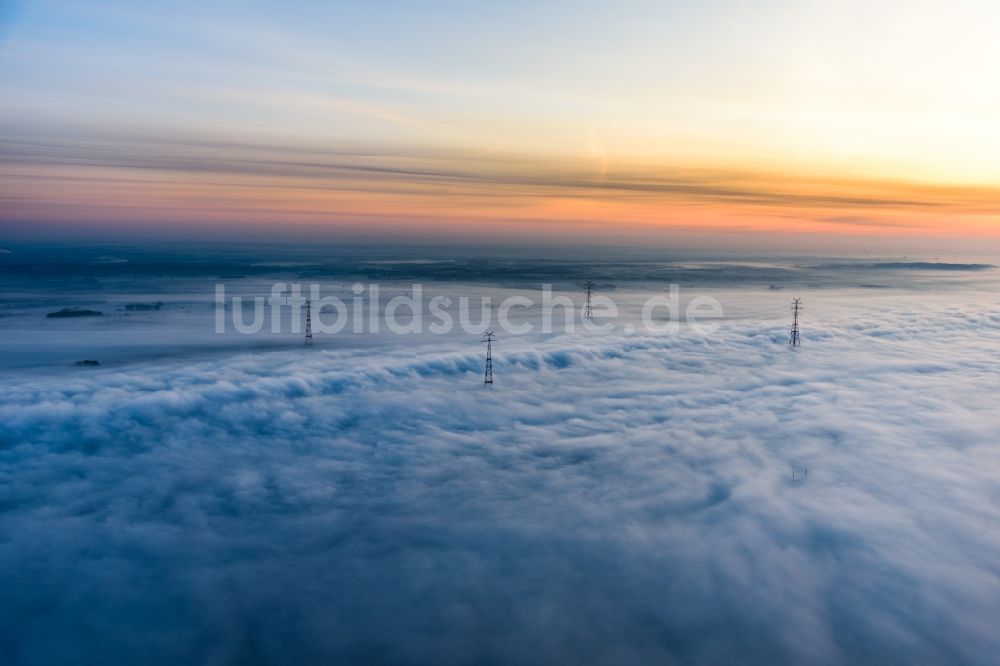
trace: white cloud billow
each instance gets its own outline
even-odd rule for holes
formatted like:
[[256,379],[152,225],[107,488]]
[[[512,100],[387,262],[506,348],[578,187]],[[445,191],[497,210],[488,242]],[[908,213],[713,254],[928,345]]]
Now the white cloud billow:
[[[788,352],[783,325],[728,322],[710,336],[561,336],[542,341],[501,340],[493,389],[481,387],[481,348],[406,350],[289,351],[39,377],[15,377],[0,395],[0,648],[20,663],[278,663],[388,661],[399,663],[991,663],[1000,649],[994,623],[1000,611],[1000,467],[994,397],[1000,366],[998,317],[972,308],[925,307],[912,301],[863,317],[847,316],[806,329],[802,351]],[[792,467],[809,469],[805,479],[792,479]]]

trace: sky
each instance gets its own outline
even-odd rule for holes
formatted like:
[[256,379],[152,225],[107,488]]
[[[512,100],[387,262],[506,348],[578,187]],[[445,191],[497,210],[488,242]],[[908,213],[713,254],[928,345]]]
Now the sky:
[[311,235],[385,242],[422,239],[531,243],[643,243],[856,250],[868,247],[973,250],[1000,245],[1000,95],[995,69],[1000,53],[993,29],[1000,19],[1000,7],[989,1],[922,2],[909,0],[844,1],[572,2],[299,2],[8,2],[0,10],[0,229],[4,236],[98,235],[272,237]]

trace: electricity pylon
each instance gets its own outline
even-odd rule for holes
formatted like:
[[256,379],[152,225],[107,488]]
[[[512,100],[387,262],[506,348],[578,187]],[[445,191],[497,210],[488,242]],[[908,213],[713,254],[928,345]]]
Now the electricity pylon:
[[484,384],[493,384],[493,370],[492,343],[497,339],[493,330],[485,331],[483,340],[487,345],[484,378]]
[[313,343],[313,339],[311,323],[311,300],[306,298],[305,305],[306,310],[305,329],[305,345],[310,347]]
[[791,348],[795,348],[800,347],[800,338],[799,315],[801,307],[800,303],[801,299],[796,297],[792,302],[793,316],[793,321],[790,334],[789,343],[788,343]]
[[586,292],[586,300],[584,316],[587,320],[593,320],[593,314],[591,298],[592,294],[593,282],[588,279],[585,284]]

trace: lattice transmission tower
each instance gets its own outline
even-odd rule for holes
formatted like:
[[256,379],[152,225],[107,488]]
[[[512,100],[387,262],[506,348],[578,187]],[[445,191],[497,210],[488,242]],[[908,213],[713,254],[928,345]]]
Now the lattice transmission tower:
[[791,307],[793,311],[793,320],[788,344],[792,348],[796,348],[800,347],[800,337],[799,314],[802,307],[800,298],[793,299]]
[[493,368],[492,345],[496,338],[494,331],[485,331],[483,340],[487,345],[484,376],[484,384],[493,385]]
[[305,325],[305,338],[304,342],[306,346],[311,346],[313,343],[313,337],[311,323],[311,300],[306,298],[305,305],[306,312]]
[[586,299],[584,317],[588,320],[593,320],[592,297],[593,281],[587,280],[585,284],[586,292]]

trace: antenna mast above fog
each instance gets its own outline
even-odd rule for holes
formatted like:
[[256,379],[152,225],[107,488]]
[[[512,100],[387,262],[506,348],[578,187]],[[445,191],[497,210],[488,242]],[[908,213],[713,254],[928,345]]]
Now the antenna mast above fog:
[[794,348],[800,347],[800,338],[799,315],[801,307],[801,298],[796,298],[792,300],[793,317],[793,321],[790,334],[789,343],[789,347]]
[[311,323],[311,300],[306,298],[305,305],[306,312],[305,325],[305,338],[304,342],[306,346],[311,346],[313,343],[313,337]]
[[585,284],[586,292],[586,299],[584,316],[588,321],[593,319],[592,301],[591,298],[592,297],[593,281],[587,280]]
[[497,339],[493,330],[485,331],[483,340],[487,345],[484,378],[484,384],[493,385],[493,370],[492,343]]

